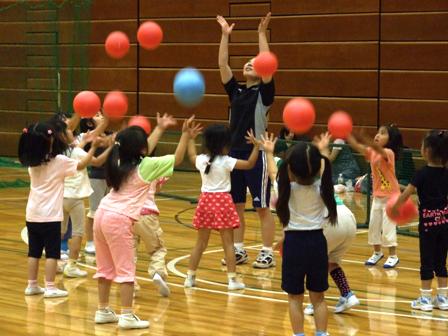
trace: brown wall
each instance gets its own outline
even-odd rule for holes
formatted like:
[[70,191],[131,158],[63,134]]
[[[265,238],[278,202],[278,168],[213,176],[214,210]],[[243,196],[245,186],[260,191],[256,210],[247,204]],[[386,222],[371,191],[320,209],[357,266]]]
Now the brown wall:
[[[220,29],[214,18],[219,13],[237,24],[231,37],[230,62],[238,79],[242,79],[240,70],[246,60],[258,52],[256,28],[260,17],[270,10],[273,16],[269,32],[271,49],[279,56],[280,68],[275,77],[277,90],[276,101],[272,109],[270,129],[277,130],[281,124],[281,112],[286,101],[293,96],[306,96],[314,102],[317,110],[317,122],[313,132],[323,130],[330,113],[337,109],[344,109],[352,114],[356,126],[364,126],[372,133],[380,123],[395,123],[402,129],[407,146],[418,147],[424,132],[429,128],[448,128],[448,1],[421,0],[241,0],[141,0],[137,1],[95,0],[88,16],[91,21],[88,47],[79,51],[78,57],[82,57],[82,50],[86,50],[90,69],[87,88],[80,81],[74,85],[74,89],[91,89],[103,96],[108,90],[120,89],[128,93],[131,115],[138,112],[152,117],[157,111],[170,113],[183,118],[194,112],[199,119],[207,123],[226,120],[228,102],[219,79],[217,60]],[[51,71],[44,65],[49,59],[29,58],[30,50],[37,55],[45,55],[49,47],[40,45],[37,37],[32,47],[25,44],[30,27],[24,12],[14,9],[0,14],[0,76],[0,116],[4,122],[0,126],[1,154],[15,155],[15,142],[21,130],[27,123],[46,116],[54,110],[54,92],[41,88],[52,84]],[[202,71],[206,79],[206,96],[202,104],[193,111],[178,106],[172,95],[172,82],[176,71],[185,66],[195,66]],[[73,51],[73,29],[77,27],[69,8],[60,9],[59,36],[63,107],[70,104],[68,77],[78,73],[70,70],[70,56]],[[138,50],[135,39],[138,23],[148,19],[157,20],[164,32],[164,43],[155,51]],[[103,43],[108,33],[114,30],[121,30],[129,34],[132,44],[130,53],[121,60],[111,60],[104,52]],[[35,22],[31,29],[38,31],[49,30],[50,22]],[[26,66],[27,62],[36,62],[37,68]],[[0,1],[1,7],[9,1]]]

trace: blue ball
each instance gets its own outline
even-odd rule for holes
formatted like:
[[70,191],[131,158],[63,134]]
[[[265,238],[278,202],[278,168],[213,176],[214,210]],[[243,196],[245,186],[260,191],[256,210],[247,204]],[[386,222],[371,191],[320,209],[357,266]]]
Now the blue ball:
[[197,69],[189,67],[181,70],[176,74],[174,81],[173,88],[176,99],[181,105],[188,107],[193,107],[199,104],[203,97],[205,90],[205,86],[204,79],[202,75]]

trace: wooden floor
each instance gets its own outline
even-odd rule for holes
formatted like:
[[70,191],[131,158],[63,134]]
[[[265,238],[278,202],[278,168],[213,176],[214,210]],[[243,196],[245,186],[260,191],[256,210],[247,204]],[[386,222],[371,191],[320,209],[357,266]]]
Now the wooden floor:
[[[255,270],[249,265],[239,266],[238,271],[242,276],[248,288],[240,293],[228,293],[226,289],[226,271],[219,261],[223,254],[217,234],[213,234],[208,250],[201,263],[198,272],[199,288],[187,290],[182,287],[190,251],[195,242],[195,232],[190,225],[195,206],[185,201],[160,197],[157,202],[161,210],[161,220],[169,252],[168,263],[172,295],[168,298],[159,297],[145,270],[149,261],[143,252],[139,253],[138,269],[139,283],[143,286],[135,301],[135,307],[139,316],[151,321],[150,329],[140,331],[119,331],[115,325],[94,325],[93,318],[97,303],[97,292],[96,283],[92,278],[94,271],[94,259],[83,256],[83,267],[90,273],[86,279],[66,279],[58,275],[57,284],[70,292],[69,298],[55,299],[45,299],[41,296],[25,297],[23,293],[27,278],[27,246],[20,240],[20,232],[24,224],[24,215],[28,189],[24,188],[0,189],[0,335],[218,335],[292,335],[288,316],[286,296],[280,289],[280,265],[273,269],[265,270]],[[361,305],[344,314],[336,315],[331,312],[338,295],[333,283],[327,294],[327,301],[330,308],[329,321],[329,331],[331,335],[448,335],[448,313],[436,310],[430,314],[410,310],[410,301],[417,296],[419,287],[418,239],[399,235],[401,263],[396,270],[386,271],[380,267],[365,268],[363,262],[370,254],[370,249],[366,246],[366,230],[360,230],[352,247],[345,257],[344,268],[353,289],[361,301]],[[197,196],[199,188],[197,175],[189,173],[177,173],[165,190],[180,196]],[[247,212],[248,224],[246,243],[251,260],[255,259],[260,243],[260,233],[255,213]],[[306,335],[314,334],[313,318],[307,317],[305,323]],[[119,296],[114,286],[111,299],[112,306],[118,309]],[[4,170],[0,172],[0,179],[10,174]],[[27,174],[18,172],[14,178]],[[41,271],[40,280],[41,285],[43,276]],[[277,263],[281,260],[277,254]]]

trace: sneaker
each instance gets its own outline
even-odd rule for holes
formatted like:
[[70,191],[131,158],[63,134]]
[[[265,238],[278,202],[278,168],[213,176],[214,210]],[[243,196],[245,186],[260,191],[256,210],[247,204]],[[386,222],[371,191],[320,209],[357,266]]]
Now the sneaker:
[[115,313],[114,311],[109,308],[105,309],[97,310],[95,314],[95,323],[100,324],[117,322],[118,321],[118,317]]
[[365,265],[370,266],[376,265],[380,259],[381,260],[384,256],[384,254],[383,253],[379,253],[379,254],[374,252],[371,257],[367,260],[365,261]]
[[64,269],[63,274],[64,272],[64,276],[71,278],[87,277],[87,272],[78,268],[77,266],[73,265],[74,266],[67,265]]
[[399,258],[395,256],[389,256],[385,263],[384,262],[383,268],[387,269],[394,268],[399,262]]
[[85,246],[84,252],[88,254],[94,254],[96,253],[95,246],[93,242],[87,242]]
[[36,287],[30,287],[28,286],[25,290],[25,295],[28,296],[42,294],[45,292],[45,289],[38,286]]
[[157,273],[154,274],[153,280],[154,284],[155,284],[159,291],[159,294],[164,297],[168,297],[170,294],[170,290],[167,284],[163,278]]
[[443,310],[448,310],[448,297],[443,295],[437,294],[434,299],[433,302],[433,306],[438,309]]
[[424,311],[432,311],[433,307],[433,305],[430,298],[422,296],[411,302],[411,307],[412,309],[416,309]]
[[308,304],[305,308],[304,310],[304,314],[307,315],[313,315],[314,313],[314,308],[312,304]]
[[60,256],[60,260],[65,261],[67,261],[69,258],[68,251],[61,251]]
[[[241,265],[247,263],[249,258],[245,249],[234,248],[235,252],[236,265]],[[224,258],[221,261],[222,265],[226,265],[226,262]]]
[[191,288],[196,286],[196,280],[194,276],[192,277],[187,276],[184,282],[184,287],[187,288]]
[[68,292],[67,291],[56,288],[52,289],[45,289],[44,296],[44,298],[51,298],[64,297],[68,296]]
[[245,284],[242,282],[235,280],[230,280],[228,284],[228,290],[230,291],[237,290],[241,290],[245,288]]
[[349,292],[346,297],[340,297],[338,302],[335,307],[334,313],[341,313],[351,308],[352,307],[360,304],[360,302],[356,295],[351,292]]
[[130,314],[122,314],[119,316],[118,323],[119,327],[123,329],[139,329],[148,328],[150,323],[148,322],[150,321],[143,321],[138,318],[139,317],[132,313],[128,313]]
[[267,268],[274,267],[276,264],[274,259],[273,252],[271,251],[260,250],[255,262],[253,263],[253,267],[256,268],[266,269]]

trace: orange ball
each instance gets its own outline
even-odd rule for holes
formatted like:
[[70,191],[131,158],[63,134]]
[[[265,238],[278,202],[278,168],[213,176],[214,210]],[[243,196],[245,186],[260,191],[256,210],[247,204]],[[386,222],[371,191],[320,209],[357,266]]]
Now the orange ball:
[[308,99],[302,98],[292,98],[285,106],[283,112],[283,121],[286,127],[291,131],[298,134],[305,133],[312,127],[315,121],[315,110],[313,105]]
[[406,201],[398,210],[399,213],[397,217],[392,214],[392,208],[395,203],[400,195],[399,193],[398,193],[391,196],[387,202],[386,207],[386,213],[388,217],[398,225],[403,225],[408,223],[418,216],[418,209],[414,202],[410,199],[406,200]]
[[100,99],[97,94],[91,91],[80,91],[75,97],[73,101],[73,107],[75,112],[79,115],[84,118],[92,118],[99,111],[101,107],[101,103]]
[[353,124],[351,116],[347,113],[343,111],[335,111],[330,117],[328,121],[328,129],[334,139],[335,138],[346,139],[351,133],[353,128]]
[[119,91],[110,91],[106,96],[103,103],[103,112],[109,117],[113,119],[119,119],[123,117],[126,113],[128,109],[128,101],[126,96],[123,92]]
[[254,69],[259,76],[264,77],[271,76],[277,71],[278,65],[278,60],[275,54],[271,52],[267,51],[268,52],[261,52],[255,59],[253,63]]
[[157,48],[160,44],[163,38],[163,32],[160,26],[155,22],[151,21],[147,21],[140,25],[137,34],[137,39],[140,45],[145,49],[152,50]]
[[110,33],[107,38],[105,42],[105,46],[106,52],[110,57],[117,59],[124,57],[128,53],[130,46],[129,39],[126,34],[120,31],[115,31]]
[[134,116],[130,118],[128,125],[129,126],[136,126],[140,127],[149,135],[151,131],[151,125],[148,119],[142,116],[137,115],[139,116]]

